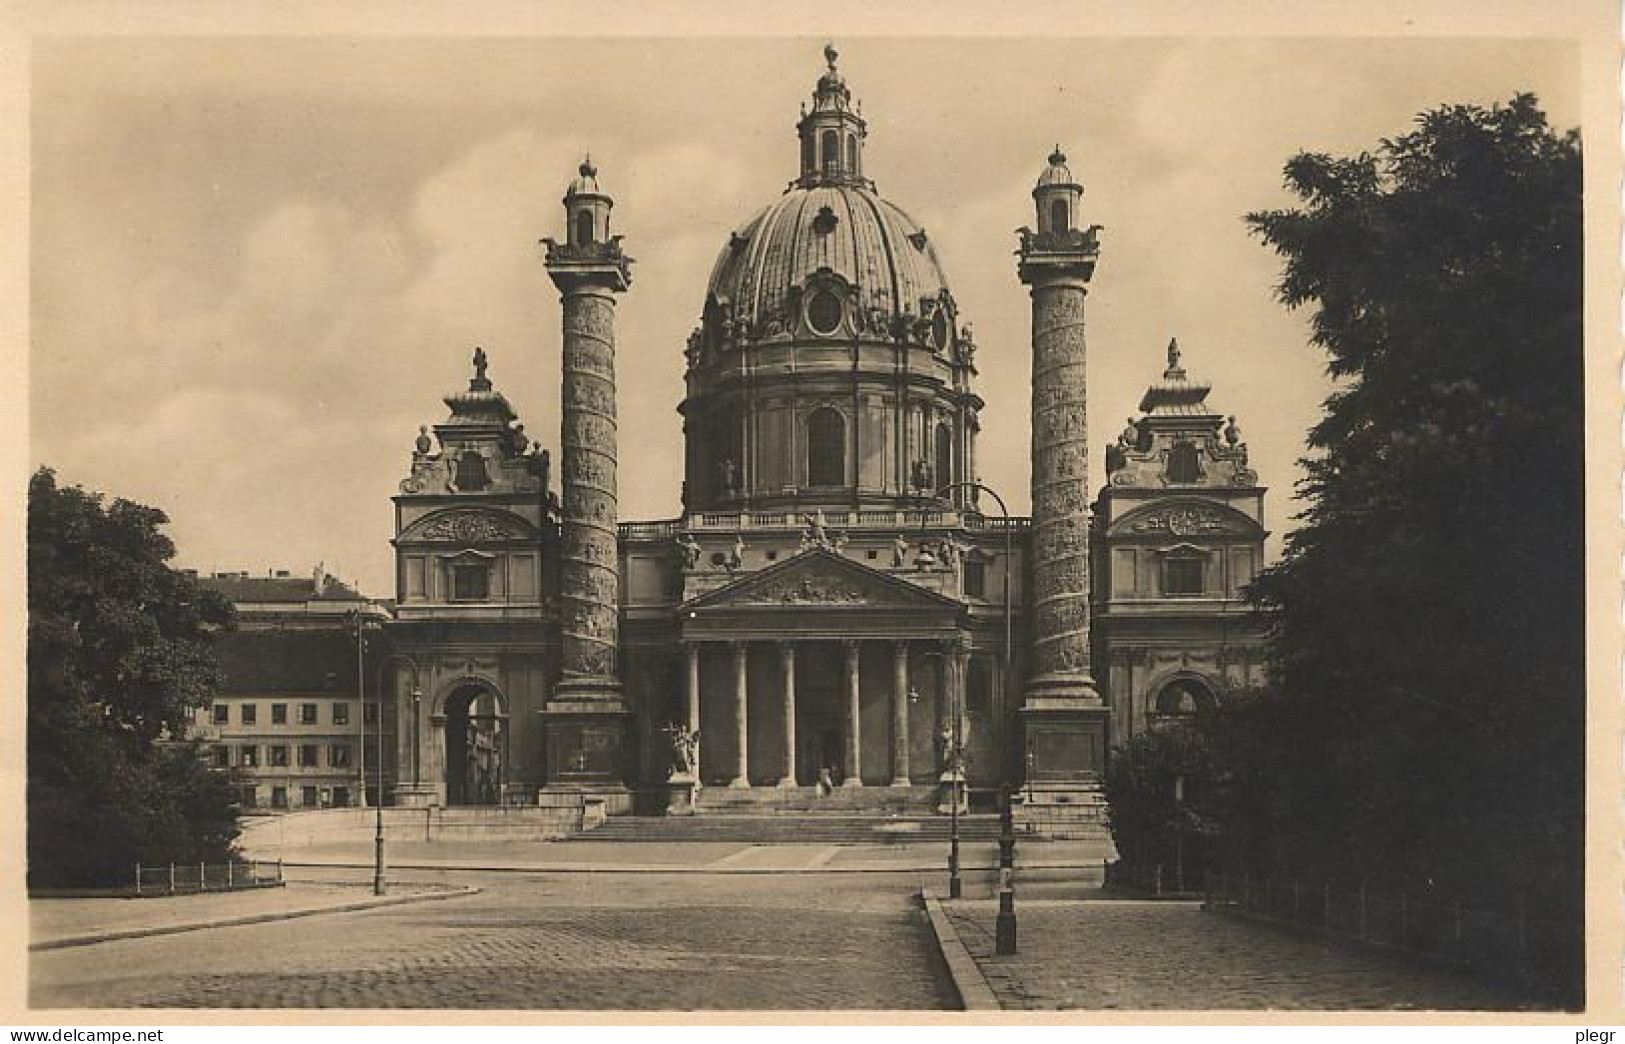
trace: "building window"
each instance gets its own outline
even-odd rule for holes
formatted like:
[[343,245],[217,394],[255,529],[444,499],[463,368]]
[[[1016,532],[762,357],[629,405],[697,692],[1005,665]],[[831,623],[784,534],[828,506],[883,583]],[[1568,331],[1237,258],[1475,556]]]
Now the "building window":
[[314,745],[300,745],[298,753],[298,766],[303,767],[316,767],[318,763],[318,747]]
[[334,702],[332,705],[332,721],[334,725],[339,726],[347,725],[349,717],[348,710],[348,704],[344,702]]
[[588,210],[580,210],[576,216],[577,243],[581,245],[590,245],[595,241],[593,214]]
[[854,176],[858,173],[858,140],[856,135],[849,133],[847,139],[848,144],[847,157],[847,164],[848,172]]
[[976,559],[967,559],[964,563],[964,592],[967,597],[982,599],[986,597],[986,563]]
[[821,138],[821,149],[825,175],[834,175],[838,172],[840,156],[839,137],[835,130],[825,130]]
[[239,805],[243,808],[252,808],[257,807],[257,787],[250,785],[241,788],[239,792]]
[[1055,199],[1051,205],[1051,226],[1053,232],[1060,233],[1068,231],[1070,226],[1069,211],[1066,199]]
[[277,745],[268,747],[268,766],[284,768],[289,766],[289,748],[284,745]]
[[245,746],[240,749],[240,759],[239,763],[242,767],[251,768],[258,766],[258,748],[255,746]]
[[823,407],[813,411],[808,421],[808,481],[811,486],[838,486],[844,484],[846,476],[845,455],[846,443],[844,419],[837,409]]
[[351,764],[351,747],[347,744],[335,744],[330,746],[329,757],[329,766],[335,768],[348,768]]
[[804,172],[811,172],[816,168],[815,154],[815,144],[813,138],[809,135],[802,138],[802,167]]
[[301,805],[308,807],[316,807],[319,803],[319,795],[317,786],[307,785],[301,788]]
[[228,747],[222,745],[212,748],[212,760],[214,767],[222,769],[230,768],[230,752]]
[[318,705],[314,703],[302,703],[300,706],[300,724],[305,725],[314,725],[318,723]]
[[282,809],[288,808],[288,795],[287,788],[282,786],[276,786],[272,788],[271,799],[271,804],[273,808]]
[[379,716],[378,713],[379,708],[377,703],[363,704],[363,723],[367,726],[373,726],[377,725]]
[[489,484],[489,478],[484,457],[474,450],[467,450],[457,460],[455,484],[460,491],[478,491],[486,489]]
[[229,705],[217,702],[212,707],[212,720],[215,725],[225,725],[229,724]]
[[451,570],[452,586],[452,600],[457,601],[483,601],[489,598],[489,568],[483,561],[468,562],[464,561],[453,565]]
[[1200,481],[1201,473],[1196,445],[1184,441],[1173,444],[1169,452],[1165,472],[1166,481],[1175,484],[1192,484]]
[[275,703],[271,705],[271,720],[274,725],[286,725],[288,718],[288,706],[284,703]]
[[1205,556],[1198,552],[1172,553],[1163,559],[1163,595],[1172,596],[1199,596],[1205,592]]
[[838,332],[843,318],[844,311],[841,299],[832,290],[817,290],[809,299],[807,307],[807,321],[813,332],[821,336],[829,336]]
[[337,786],[332,789],[333,801],[334,807],[348,807],[350,803],[348,786]]
[[246,726],[257,724],[257,704],[251,703],[245,703],[240,706],[240,715],[241,723]]
[[947,424],[937,426],[935,437],[935,474],[936,490],[940,495],[953,483],[953,431]]

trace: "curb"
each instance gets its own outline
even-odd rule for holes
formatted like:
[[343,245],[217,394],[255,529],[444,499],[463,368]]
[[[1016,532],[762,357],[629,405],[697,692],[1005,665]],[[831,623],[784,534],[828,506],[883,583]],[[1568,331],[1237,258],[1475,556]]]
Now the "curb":
[[182,933],[207,929],[246,925],[326,914],[346,913],[406,904],[463,897],[480,892],[478,887],[466,886],[458,889],[392,897],[387,896],[330,906],[247,915],[173,925],[165,925],[72,936],[32,943],[27,947],[30,952],[46,951],[116,941]]
[[939,899],[928,890],[921,890],[920,897],[926,910],[940,954],[947,968],[951,982],[960,999],[962,1009],[968,1011],[997,1011],[1003,1009],[981,970],[965,947]]

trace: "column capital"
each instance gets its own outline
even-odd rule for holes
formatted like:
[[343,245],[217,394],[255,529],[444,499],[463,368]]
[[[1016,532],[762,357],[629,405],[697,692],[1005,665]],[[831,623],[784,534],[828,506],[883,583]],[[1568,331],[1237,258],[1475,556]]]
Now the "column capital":
[[901,657],[907,657],[910,651],[911,643],[912,639],[902,638],[891,639],[891,644],[895,655]]
[[796,647],[799,642],[795,639],[777,639],[775,643],[780,650],[781,654],[787,658],[794,658]]
[[861,639],[846,638],[841,640],[841,644],[845,657],[849,660],[856,660],[860,653],[863,644]]

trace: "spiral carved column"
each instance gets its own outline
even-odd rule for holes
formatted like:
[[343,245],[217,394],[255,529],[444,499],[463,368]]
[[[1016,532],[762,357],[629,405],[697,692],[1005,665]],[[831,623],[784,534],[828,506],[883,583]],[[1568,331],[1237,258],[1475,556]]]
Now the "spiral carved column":
[[561,687],[613,690],[620,688],[617,667],[619,580],[617,548],[617,430],[614,373],[614,301],[608,288],[590,285],[574,287],[563,296],[562,476],[561,621]]

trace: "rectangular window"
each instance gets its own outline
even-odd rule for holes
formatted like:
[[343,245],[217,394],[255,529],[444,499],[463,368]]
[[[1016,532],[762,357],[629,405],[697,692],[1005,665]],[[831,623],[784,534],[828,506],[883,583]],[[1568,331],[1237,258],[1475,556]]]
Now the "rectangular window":
[[332,795],[332,802],[335,807],[348,807],[350,803],[348,787],[343,786],[338,786],[333,788]]
[[298,755],[298,766],[303,767],[317,767],[319,759],[318,753],[319,748],[315,745],[300,745]]
[[284,809],[288,808],[288,795],[287,788],[282,786],[277,786],[272,788],[271,801],[272,808]]
[[1198,596],[1204,593],[1204,559],[1194,556],[1167,557],[1163,564],[1163,591],[1166,596]]
[[463,563],[452,566],[452,599],[458,601],[481,601],[489,599],[489,568],[483,563]]
[[299,723],[303,725],[314,725],[318,723],[318,705],[314,703],[302,703],[300,707]]
[[344,702],[334,702],[332,705],[332,721],[334,725],[342,726],[348,724],[348,704]]
[[243,767],[248,767],[250,768],[258,766],[258,748],[255,746],[245,746],[240,749],[240,759],[239,764]]
[[335,744],[330,747],[329,756],[329,766],[335,768],[348,768],[351,764],[351,747],[347,744]]
[[244,808],[253,808],[257,806],[257,787],[251,785],[242,787],[239,793],[239,805]]
[[986,597],[986,564],[978,560],[966,560],[964,564],[964,592],[967,597],[981,599]]
[[316,807],[319,803],[318,789],[314,786],[307,786],[301,787],[301,805],[308,807]]
[[363,711],[363,723],[368,726],[375,726],[378,721],[378,706],[376,703],[364,704]]
[[240,720],[243,725],[257,725],[257,704],[251,703],[243,703],[240,708]]
[[270,767],[289,767],[289,747],[282,745],[268,747],[268,763]]
[[230,767],[230,752],[228,747],[223,745],[212,748],[212,762],[215,768],[225,769]]
[[275,703],[271,705],[271,720],[274,725],[283,725],[287,724],[288,718],[288,706],[284,703]]
[[212,705],[212,720],[215,725],[225,725],[229,724],[229,705],[217,702]]

